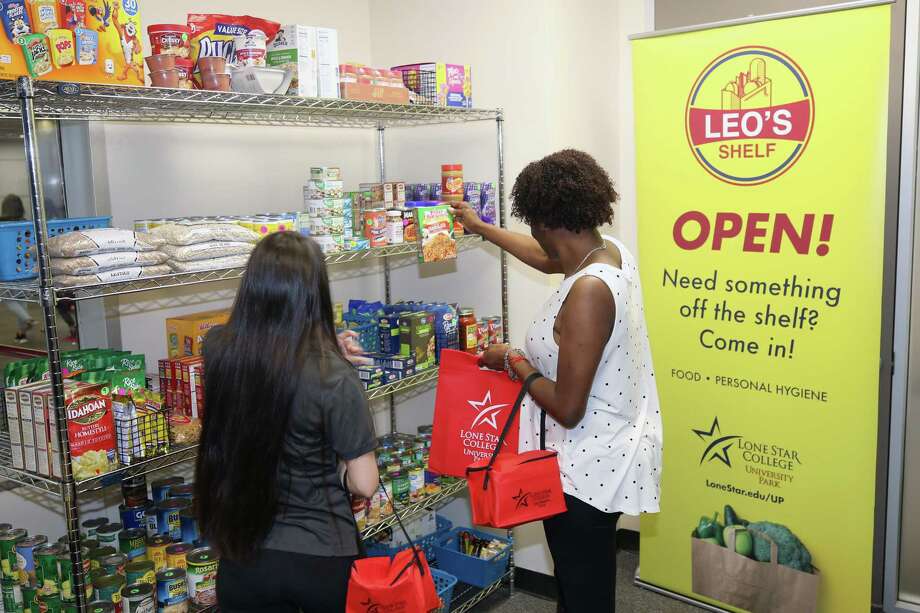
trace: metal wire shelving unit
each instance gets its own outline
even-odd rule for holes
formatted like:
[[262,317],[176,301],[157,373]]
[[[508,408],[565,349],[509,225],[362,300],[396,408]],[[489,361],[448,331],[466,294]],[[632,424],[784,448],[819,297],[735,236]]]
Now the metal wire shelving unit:
[[[177,288],[241,278],[244,268],[169,275],[125,282],[66,288],[54,287],[47,250],[48,229],[36,129],[36,120],[147,123],[181,123],[376,129],[380,181],[386,181],[385,135],[388,128],[494,121],[496,126],[498,211],[500,226],[505,227],[503,128],[502,110],[448,108],[425,105],[395,105],[345,100],[136,87],[34,81],[24,77],[14,81],[0,81],[0,118],[21,120],[22,126],[39,274],[37,281],[0,284],[0,298],[40,304],[43,316],[63,479],[57,480],[12,468],[8,433],[0,432],[0,478],[61,497],[74,572],[73,587],[79,612],[86,611],[80,542],[79,496],[118,483],[129,476],[144,475],[192,461],[197,457],[197,445],[176,447],[169,453],[98,477],[77,481],[73,475],[64,409],[63,381],[55,311],[58,299],[83,300]],[[416,254],[416,246],[408,244],[329,255],[329,266],[364,261],[383,261],[385,301],[391,301],[391,259]],[[390,430],[396,430],[395,395],[422,389],[437,379],[437,368],[368,392],[368,399],[390,398]],[[439,493],[400,508],[401,517],[409,519],[439,507],[466,489],[466,481],[459,480],[444,487]],[[486,589],[466,588],[451,610],[467,611],[505,583],[514,591],[513,550],[508,573]],[[502,315],[508,335],[507,256],[501,251],[500,262]],[[370,539],[396,524],[392,516],[366,529],[361,537]],[[461,237],[459,249],[475,247],[481,240],[476,236]]]

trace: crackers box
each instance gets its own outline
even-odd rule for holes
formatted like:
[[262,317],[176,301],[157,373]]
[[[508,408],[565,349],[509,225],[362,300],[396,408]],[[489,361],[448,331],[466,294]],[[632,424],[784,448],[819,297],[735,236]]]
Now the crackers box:
[[290,71],[294,74],[287,94],[305,97],[316,97],[320,94],[318,88],[319,84],[317,50],[317,28],[301,25],[283,25],[267,49],[266,66]]
[[201,355],[203,341],[208,330],[213,327],[224,324],[229,320],[230,310],[217,310],[192,314],[166,319],[166,328],[167,350],[169,358]]

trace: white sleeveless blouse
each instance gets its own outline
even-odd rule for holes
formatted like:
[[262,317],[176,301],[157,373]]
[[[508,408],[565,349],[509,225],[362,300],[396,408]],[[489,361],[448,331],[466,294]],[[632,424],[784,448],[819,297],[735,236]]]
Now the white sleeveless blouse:
[[[584,276],[593,276],[604,281],[615,299],[616,321],[595,376],[584,417],[578,425],[569,430],[560,425],[550,416],[546,417],[546,449],[557,450],[564,492],[604,512],[635,514],[659,511],[662,446],[662,422],[645,321],[639,276],[634,257],[618,240],[604,236],[620,250],[622,269],[606,264],[593,264],[563,281],[558,291],[551,296],[529,329],[526,340],[526,353],[531,363],[548,379],[556,381],[559,350],[553,335],[554,322],[570,290],[578,279]],[[528,395],[522,405],[519,450],[524,452],[540,448],[540,425],[541,411],[539,405]]]

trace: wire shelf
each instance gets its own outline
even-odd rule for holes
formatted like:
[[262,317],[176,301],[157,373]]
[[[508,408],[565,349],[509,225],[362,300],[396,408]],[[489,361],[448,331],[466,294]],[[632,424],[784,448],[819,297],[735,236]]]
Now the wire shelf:
[[[65,288],[55,288],[54,292],[58,299],[83,300],[196,285],[200,284],[239,279],[245,273],[245,268],[231,268],[189,273],[181,273],[150,277],[135,280]],[[346,251],[328,255],[326,261],[328,266],[339,265],[367,260],[413,255],[417,253],[417,243],[404,243],[398,245],[351,251]],[[36,303],[40,302],[40,289],[36,280],[12,282],[0,282],[0,300],[4,299]],[[476,235],[465,235],[457,238],[459,249],[467,249],[482,244],[482,239]]]
[[437,380],[439,372],[437,368],[432,368],[419,374],[382,386],[367,393],[368,400],[373,400],[385,397],[429,383]]
[[[35,119],[170,123],[195,123],[363,128],[412,126],[494,120],[501,117],[501,110],[455,108],[425,105],[399,105],[340,99],[304,98],[294,96],[267,94],[259,95],[229,92],[35,81],[34,86]],[[20,119],[21,110],[16,81],[1,81],[0,86],[0,117]]]
[[[397,508],[401,520],[405,523],[424,513],[441,507],[466,489],[467,485],[465,480],[458,481],[442,488],[440,492],[417,502],[402,506]],[[363,540],[370,539],[389,529],[399,525],[395,515],[390,515],[381,521],[365,529],[361,535]]]
[[464,613],[470,610],[499,589],[506,580],[509,580],[513,573],[513,569],[509,569],[503,576],[485,588],[480,588],[462,583],[458,583],[453,594],[451,605],[451,613]]

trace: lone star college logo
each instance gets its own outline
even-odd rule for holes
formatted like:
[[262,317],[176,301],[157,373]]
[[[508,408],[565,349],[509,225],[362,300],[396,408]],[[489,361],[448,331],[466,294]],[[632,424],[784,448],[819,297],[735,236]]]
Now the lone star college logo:
[[525,493],[522,489],[519,488],[519,493],[511,498],[516,502],[516,510],[524,507],[528,507],[528,500],[530,493],[528,492]]
[[789,170],[800,158],[809,142],[814,122],[814,98],[810,83],[801,68],[788,56],[778,50],[761,46],[745,46],[728,51],[717,57],[705,67],[691,88],[685,111],[685,128],[689,146],[698,163],[715,178],[733,185],[758,185],[774,180]]
[[701,456],[700,465],[707,461],[710,462],[716,460],[720,461],[731,469],[731,460],[729,456],[729,450],[741,436],[737,435],[722,435],[718,419],[716,416],[709,430],[692,430],[702,441],[708,441],[708,445]]
[[487,424],[497,431],[499,429],[497,423],[497,417],[501,410],[509,405],[507,403],[493,405],[491,399],[491,391],[489,390],[482,401],[468,401],[472,408],[478,412],[470,427],[474,430],[478,425]]

